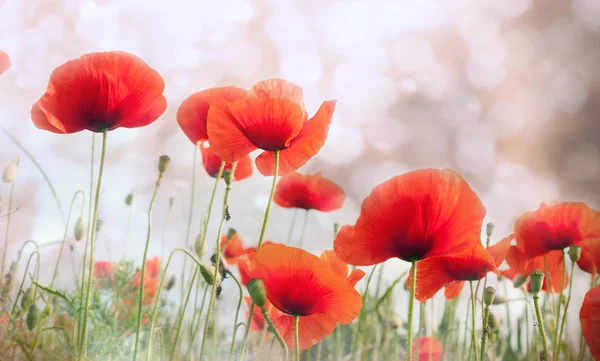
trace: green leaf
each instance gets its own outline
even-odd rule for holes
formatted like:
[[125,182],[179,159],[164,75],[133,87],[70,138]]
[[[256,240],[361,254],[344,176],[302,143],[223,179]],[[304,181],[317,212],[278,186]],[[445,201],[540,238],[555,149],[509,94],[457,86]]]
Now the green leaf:
[[49,288],[42,286],[34,281],[32,277],[32,283],[42,290],[50,294],[58,297],[62,299],[68,303],[71,308],[74,308],[74,298],[73,300],[68,298],[65,294],[60,292],[60,291],[53,290]]

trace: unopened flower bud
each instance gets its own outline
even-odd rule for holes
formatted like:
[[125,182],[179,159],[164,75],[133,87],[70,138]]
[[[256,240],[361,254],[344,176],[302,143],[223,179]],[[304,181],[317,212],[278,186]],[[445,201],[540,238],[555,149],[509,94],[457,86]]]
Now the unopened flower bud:
[[206,244],[203,240],[202,232],[201,232],[197,235],[194,246],[194,250],[199,259],[202,259],[204,255],[205,251]]
[[42,317],[47,317],[51,315],[53,310],[51,305],[46,305],[42,313]]
[[227,169],[223,171],[223,177],[226,184],[227,185],[231,185],[234,177],[233,178],[233,174],[232,170],[228,169]]
[[246,286],[253,301],[257,306],[261,308],[265,306],[267,299],[266,291],[264,283],[261,279],[253,279],[248,282]]
[[499,324],[499,321],[497,317],[494,313],[490,312],[489,311],[488,318],[488,328],[489,326],[490,330],[494,330],[498,328]]
[[488,222],[486,225],[486,234],[488,238],[491,237],[492,234],[494,229],[494,224],[492,222]]
[[173,207],[174,201],[174,197],[170,197],[169,200],[169,207]]
[[494,302],[495,294],[496,290],[493,287],[489,286],[490,287],[486,287],[483,292],[483,300],[486,306],[490,306]]
[[127,206],[131,206],[133,204],[134,198],[134,193],[132,190],[125,198],[125,203]]
[[570,247],[568,253],[571,261],[573,262],[577,262],[579,259],[581,255],[581,247],[579,246],[575,246],[575,245]]
[[27,310],[31,305],[34,301],[34,291],[33,287],[29,287],[23,294],[23,295],[21,299],[21,306],[23,310]]
[[32,304],[29,308],[26,319],[26,323],[29,330],[33,331],[38,324],[40,319],[40,314],[39,310],[35,304]]
[[159,158],[159,162],[158,167],[159,173],[162,174],[168,169],[171,159],[169,156],[165,155],[161,155]]
[[536,294],[540,292],[542,288],[544,279],[544,275],[543,272],[538,269],[535,270],[530,273],[530,277],[531,293]]
[[18,172],[19,158],[17,155],[5,168],[3,173],[2,178],[5,183],[9,183],[13,181],[17,178],[16,177]]
[[165,288],[167,291],[172,289],[174,286],[176,282],[176,278],[175,275],[172,275],[168,281],[165,287]]
[[398,316],[396,315],[391,319],[390,324],[390,328],[394,330],[398,329],[398,328],[402,327],[403,323],[402,319]]
[[505,304],[508,300],[506,297],[500,294],[495,294],[492,304],[493,305]]
[[517,275],[517,276],[513,282],[513,284],[514,288],[518,288],[524,284],[528,280],[529,276],[523,275]]
[[227,234],[227,240],[231,240],[237,232],[234,228],[229,228]]
[[[202,275],[205,280],[209,285],[213,285],[213,283],[215,275],[215,268],[213,265],[207,264],[202,264],[200,267],[200,271]],[[216,277],[217,284],[218,286],[221,282],[221,275],[217,272]]]
[[82,214],[77,220],[74,229],[74,236],[77,241],[78,241],[82,240],[87,231],[87,222],[86,218]]

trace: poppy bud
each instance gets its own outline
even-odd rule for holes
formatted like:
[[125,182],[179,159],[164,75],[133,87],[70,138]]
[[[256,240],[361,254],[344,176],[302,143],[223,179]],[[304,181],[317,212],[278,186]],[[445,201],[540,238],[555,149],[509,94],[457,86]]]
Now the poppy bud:
[[[209,285],[213,285],[213,281],[215,276],[215,268],[213,265],[207,264],[202,264],[200,267],[200,271],[202,275],[205,280]],[[218,286],[221,282],[221,276],[218,272],[216,281]]]
[[29,308],[26,319],[26,323],[29,330],[33,331],[38,324],[40,319],[40,314],[39,310],[35,304],[32,304]]
[[97,219],[96,226],[96,231],[98,234],[102,228],[104,221],[101,219]]
[[230,169],[226,169],[223,173],[223,177],[225,182],[228,186],[232,184],[233,178],[233,173]]
[[227,233],[227,240],[231,240],[233,237],[237,232],[234,228],[229,228],[228,232]]
[[402,327],[403,323],[402,319],[399,316],[395,315],[390,322],[390,328],[394,330],[398,329],[398,328]]
[[333,228],[334,226],[334,234],[336,237],[339,231],[339,223],[334,223]]
[[52,311],[53,311],[52,306],[48,305],[46,305],[42,313],[42,317],[47,317],[51,315]]
[[125,198],[125,203],[127,206],[131,206],[133,203],[134,197],[134,193],[132,190]]
[[494,229],[494,224],[492,222],[488,222],[486,225],[486,234],[488,238],[491,237],[492,234]]
[[34,289],[30,286],[24,293],[21,300],[21,306],[23,310],[27,310],[30,306],[34,301]]
[[2,178],[5,183],[8,183],[13,182],[17,175],[19,161],[19,157],[17,155],[5,168],[3,173]]
[[499,324],[499,321],[497,317],[494,313],[490,312],[489,311],[488,318],[488,326],[490,330],[494,330],[498,328]]
[[581,255],[581,247],[573,245],[573,246],[570,247],[568,253],[571,261],[573,262],[577,262],[579,259]]
[[169,200],[169,207],[173,207],[174,201],[174,197],[170,197]]
[[77,220],[74,229],[74,236],[77,241],[78,241],[82,240],[87,230],[87,221],[85,217],[86,216],[80,216]]
[[499,294],[495,294],[492,304],[493,305],[505,304],[509,300],[504,296]]
[[495,294],[496,290],[493,287],[489,286],[490,287],[486,287],[483,292],[483,300],[486,306],[490,306],[494,302]]
[[172,275],[168,281],[166,286],[165,287],[165,288],[167,291],[173,288],[176,282],[176,278],[175,275]]
[[169,156],[165,155],[161,155],[159,158],[158,169],[160,174],[163,174],[168,168],[171,160]]
[[266,291],[264,283],[261,279],[252,279],[246,285],[250,295],[253,301],[258,307],[262,308],[265,306],[267,298]]
[[528,280],[529,276],[523,275],[517,275],[517,276],[513,282],[513,284],[514,288],[518,288],[521,286]]
[[535,294],[539,293],[542,288],[544,279],[544,275],[543,272],[538,269],[535,270],[530,273],[530,277],[531,293]]
[[201,232],[197,235],[196,240],[194,246],[194,250],[200,260],[204,255],[206,246],[205,243],[202,238],[202,232]]

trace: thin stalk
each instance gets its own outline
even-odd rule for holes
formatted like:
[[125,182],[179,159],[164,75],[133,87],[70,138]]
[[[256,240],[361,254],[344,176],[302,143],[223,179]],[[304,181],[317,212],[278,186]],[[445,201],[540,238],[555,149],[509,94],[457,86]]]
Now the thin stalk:
[[199,270],[199,266],[196,266],[194,272],[190,281],[187,294],[184,303],[184,305],[181,310],[176,327],[175,336],[173,341],[173,345],[169,360],[172,361],[175,356],[180,334],[181,328],[185,314],[186,309],[189,302],[193,287],[195,279],[197,276]]
[[486,305],[484,309],[483,320],[483,328],[481,344],[480,355],[479,360],[484,361],[487,354],[486,349],[487,351],[486,342],[486,338],[488,331],[487,332],[488,324],[489,313],[490,311],[489,306]]
[[[469,315],[471,307],[471,297],[469,297],[467,303],[468,301],[467,310],[467,314],[465,320],[464,328],[463,341],[463,345],[461,353],[461,354],[464,360],[466,352],[466,351],[468,327]],[[468,349],[471,353],[472,349],[472,348]]]
[[95,240],[97,232],[97,221],[100,196],[101,184],[104,167],[107,141],[107,129],[103,130],[101,156],[96,190],[91,228],[90,243],[89,247],[90,251],[89,260],[89,265],[86,295],[85,298],[85,306],[83,310],[83,323],[81,332],[82,336],[80,342],[78,356],[78,360],[81,361],[86,353],[85,351],[87,338],[87,322],[93,279],[93,273]]
[[[579,352],[577,357],[577,361],[582,361],[584,357],[585,353],[586,346],[585,341],[583,336],[583,332],[580,332],[579,348]],[[591,276],[590,286],[590,290],[591,289],[595,287],[595,276],[593,273]]]
[[7,250],[8,248],[9,230],[10,223],[12,211],[12,207],[16,178],[11,183],[10,193],[9,197],[8,210],[6,227],[5,234],[5,240],[3,249],[2,260],[2,264],[0,270],[0,281],[5,271],[5,265]]
[[301,234],[299,241],[298,248],[302,248],[303,244],[303,241],[304,237],[307,227],[309,216],[309,211],[308,208],[305,212],[305,216],[303,224],[303,226]]
[[419,355],[420,342],[419,341],[423,331],[425,327],[424,325],[425,323],[425,306],[426,302],[420,302],[419,309],[419,324],[417,332],[417,337],[415,345],[415,355]]
[[164,172],[159,170],[159,174],[155,184],[155,188],[149,205],[147,220],[147,233],[142,262],[139,288],[138,307],[137,314],[136,333],[133,356],[133,361],[136,361],[142,320],[142,313],[145,282],[146,264],[152,229],[152,212],[155,200],[163,178]]
[[366,316],[366,309],[365,304],[369,289],[370,284],[373,276],[377,268],[376,264],[371,271],[368,278],[366,283],[365,290],[362,295],[362,300],[363,306],[359,315],[357,325],[353,332],[352,339],[351,354],[358,356],[360,354],[356,352],[360,343],[360,338],[361,334],[360,330]]
[[36,255],[36,262],[37,262],[36,266],[39,270],[40,260],[40,256],[38,251],[37,250],[33,252],[30,255],[26,264],[26,267],[21,281],[20,286],[17,292],[17,295],[12,307],[11,314],[14,315],[15,313],[18,302],[19,296],[22,293],[25,282],[29,268],[31,260],[34,255]]
[[294,330],[295,350],[295,355],[296,355],[295,359],[296,361],[300,361],[300,354],[299,335],[299,316],[295,314],[294,319]]
[[[208,306],[203,336],[201,342],[199,360],[203,360],[206,339],[208,334],[210,323],[210,318],[216,296],[216,290],[219,285],[217,281],[219,274],[218,272],[221,259],[221,244],[220,240],[224,225],[228,218],[229,199],[231,190],[231,184],[226,181],[226,188],[223,200],[223,207],[221,221],[218,228],[216,240],[216,248],[215,255],[216,253],[214,268],[215,270],[213,278],[211,293]],[[231,173],[235,172],[236,162],[232,166]],[[224,168],[224,162],[221,163],[221,168]],[[219,180],[220,176],[216,179]]]
[[58,268],[63,251],[69,228],[69,224],[71,219],[73,207],[78,194],[81,194],[82,198],[81,211],[82,216],[85,204],[85,194],[82,190],[78,190],[74,195],[71,202],[69,209],[68,215],[60,248],[56,263],[51,281],[48,288],[52,289],[57,275]]
[[237,332],[237,328],[239,313],[241,307],[243,296],[243,289],[241,284],[239,280],[230,272],[227,272],[230,276],[235,282],[238,287],[239,293],[239,298],[235,316],[234,323],[234,327],[231,345],[230,348],[228,360],[231,361],[233,356],[233,353],[235,342]]
[[[561,313],[561,309],[563,297],[563,291],[565,286],[566,278],[566,258],[565,251],[563,248],[562,253],[562,268],[563,268],[561,284],[561,288],[559,291],[559,299],[556,316],[556,320],[554,332],[554,360],[558,361],[558,357],[560,345],[559,330],[560,326],[559,324],[561,317],[560,318]],[[566,315],[566,308],[564,311]]]
[[342,359],[342,349],[343,345],[342,344],[341,334],[341,330],[338,326],[335,331],[334,346],[335,358],[333,360],[338,361]]
[[127,259],[129,252],[129,238],[131,225],[135,210],[135,196],[132,200],[131,204],[129,206],[129,212],[127,221],[126,230],[124,241],[125,247],[125,253],[124,258]]
[[[569,306],[572,294],[573,279],[569,284],[569,289],[567,298],[560,326],[560,331],[557,340],[557,344],[555,354],[555,360],[559,361],[560,349],[560,342],[562,338],[563,333],[566,322],[567,311]],[[571,269],[571,275],[573,275],[574,274],[574,270],[575,262],[572,262]],[[565,267],[566,269],[566,264],[563,264]]]
[[413,313],[415,293],[416,286],[417,268],[417,264],[416,260],[412,260],[411,277],[411,283],[409,305],[408,311],[407,330],[407,343],[408,361],[413,361],[412,342],[412,327]]
[[[551,296],[554,290],[553,289],[553,285],[551,281],[550,273],[548,264],[547,257],[548,256],[544,255],[544,280],[547,292],[546,291],[547,296],[545,300],[550,302],[550,307],[552,311],[550,313],[552,317],[553,321],[553,323],[556,323],[555,315],[554,310],[555,309],[554,304],[554,300]],[[560,309],[560,304],[558,306]]]
[[543,323],[543,319],[541,313],[539,305],[539,296],[537,293],[533,295],[534,306],[540,335],[541,339],[542,339],[543,351],[546,355],[546,359],[548,359],[549,355],[550,355],[549,350],[547,343],[545,328]]
[[162,234],[161,257],[164,258],[165,252],[166,235],[169,224],[173,206],[173,203],[170,199],[168,209]]
[[[473,284],[472,281],[469,281],[470,288],[471,294],[471,307],[472,307],[471,311],[472,315],[471,334],[471,348],[473,349],[473,353],[475,356],[475,360],[477,361],[478,359],[476,341],[475,323],[476,301],[476,296],[473,288]],[[471,355],[471,351],[469,354]],[[469,357],[470,361],[471,357]]]
[[[270,316],[268,311],[265,306],[264,306],[260,308],[265,320],[267,323],[271,332],[272,332],[277,340],[280,344],[283,350],[284,354],[284,360],[287,361],[288,359],[288,351],[287,346],[285,341],[279,332],[276,328]],[[299,347],[297,341],[296,340],[296,344],[299,349]],[[295,316],[295,322],[297,317],[299,316]]]
[[[193,159],[192,172],[192,180],[190,200],[190,205],[188,215],[188,220],[186,230],[185,242],[185,246],[187,249],[190,234],[191,230],[191,226],[193,215],[195,196],[196,174],[197,155],[200,142],[198,142],[194,147]],[[185,274],[187,262],[187,258],[184,258],[183,263],[183,270],[181,276],[181,292],[180,299],[183,299],[184,295],[185,278]]]
[[[209,289],[208,284],[204,283],[204,287],[203,288],[204,290],[202,299],[200,307],[198,311],[197,310],[198,315],[196,320],[196,324],[194,328],[194,330],[190,338],[189,351],[190,349],[190,358],[192,357],[193,353],[191,350],[194,342],[198,333],[202,319],[202,315],[204,308]],[[199,281],[201,281],[201,278],[199,278]]]
[[290,244],[291,239],[293,232],[294,227],[298,212],[299,209],[298,208],[294,208],[293,214],[289,229],[287,237],[286,244]]

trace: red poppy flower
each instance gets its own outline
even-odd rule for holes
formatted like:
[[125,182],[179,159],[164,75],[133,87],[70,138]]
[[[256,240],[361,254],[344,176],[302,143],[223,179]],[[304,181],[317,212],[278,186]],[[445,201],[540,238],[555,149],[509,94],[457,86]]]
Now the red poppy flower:
[[325,101],[314,116],[308,120],[302,99],[302,89],[296,85],[281,79],[271,79],[257,83],[248,91],[246,99],[232,102],[222,102],[212,105],[208,111],[207,133],[214,152],[222,159],[230,163],[237,161],[254,150],[261,149],[265,151],[256,160],[257,169],[264,175],[272,175],[274,171],[274,151],[279,151],[279,175],[289,174],[303,165],[319,151],[325,143],[335,106],[336,101]]
[[[507,254],[506,260],[511,269],[522,275],[529,275],[533,270],[538,269],[545,273],[546,273],[546,264],[548,268],[547,273],[550,279],[544,281],[542,290],[547,291],[546,283],[549,282],[552,292],[557,293],[561,290],[563,267],[565,267],[562,257],[562,251],[554,251],[550,252],[545,255],[531,258],[526,255],[517,244],[517,246],[511,246]],[[568,284],[568,271],[565,281],[563,290]]]
[[585,296],[581,307],[579,316],[583,335],[592,355],[596,360],[600,360],[600,285],[588,291]]
[[322,177],[320,173],[314,174],[301,174],[296,172],[282,178],[277,185],[273,201],[280,206],[286,208],[299,208],[307,210],[313,209],[325,212],[332,211],[341,208],[345,198],[345,193],[339,186],[329,179]]
[[237,261],[240,256],[246,253],[246,251],[243,247],[242,241],[237,232],[229,240],[226,234],[221,237],[221,247],[223,251],[223,254],[228,265],[233,265],[237,264]]
[[[240,274],[240,280],[243,285],[246,285],[251,279],[247,271],[249,268],[251,263],[250,260],[253,257],[246,257],[242,258],[238,257],[237,261]],[[249,247],[243,250],[243,255],[251,255],[257,252],[257,247]],[[277,243],[267,240],[263,242],[263,246],[269,244],[275,244]]]
[[512,281],[514,281],[519,274],[517,271],[512,268],[510,268],[508,269],[499,271],[499,274],[511,280]]
[[464,286],[465,281],[472,281],[482,279],[488,271],[496,271],[494,259],[488,250],[478,243],[470,244],[466,243],[444,255],[432,256],[427,258],[419,262],[417,269],[417,276],[416,283],[415,298],[421,302],[423,302],[432,297],[441,289],[445,286],[448,286],[445,291],[446,298],[450,299],[456,297],[460,292]]
[[416,353],[417,345],[418,341],[418,352],[416,360],[419,361],[440,361],[443,353],[443,348],[441,343],[437,339],[433,337],[421,337],[413,342],[413,352]]
[[581,246],[581,254],[580,258],[577,262],[578,265],[582,270],[591,274],[595,277],[600,269],[600,238],[594,238],[585,240],[578,245]]
[[10,68],[11,64],[10,59],[8,54],[2,51],[0,51],[0,74],[4,73],[6,70]]
[[326,250],[321,254],[320,258],[328,263],[333,271],[338,274],[342,277],[346,279],[349,284],[354,287],[365,275],[365,272],[359,269],[353,270],[349,276],[348,273],[348,265],[339,259],[333,250]]
[[112,279],[113,271],[113,263],[109,261],[96,261],[94,264],[94,278],[98,280],[108,280]]
[[309,348],[330,334],[335,328],[338,323],[346,324],[352,322],[358,315],[362,306],[362,301],[361,297],[345,278],[333,271],[329,263],[301,249],[291,247],[280,244],[267,244],[256,252],[247,254],[240,257],[240,267],[244,267],[250,279],[262,279],[264,283],[267,297],[273,306],[283,313],[272,320],[289,347],[295,347],[293,327],[294,316],[299,316],[299,345],[301,349]]
[[514,233],[517,245],[527,256],[531,258],[543,255],[554,250],[562,250],[567,247],[577,244],[589,238],[600,237],[600,213],[592,209],[583,203],[560,203],[556,204],[542,204],[538,210],[524,214],[515,222]]
[[159,257],[153,257],[155,258],[148,259],[146,262],[146,272],[147,278],[158,278],[160,271],[161,262]]
[[163,114],[167,106],[166,100],[163,94],[164,82],[160,75],[137,56],[123,52],[102,52],[87,54],[61,65],[52,72],[46,93],[32,106],[31,117],[36,127],[56,133],[72,133],[87,129],[94,132],[101,132],[107,129],[112,130],[120,127],[131,128],[146,126],[154,121]]
[[465,181],[456,173],[450,170],[423,169],[397,176],[375,187],[367,198],[363,201],[359,218],[354,226],[345,225],[341,228],[334,242],[334,248],[338,257],[346,263],[358,265],[375,265],[393,257],[407,261],[419,260],[432,255],[441,254],[464,242],[479,241],[485,210],[480,200]]
[[[214,178],[218,175],[222,160],[215,154],[211,148],[201,143],[200,149],[202,154],[202,159],[203,165],[208,175]],[[239,181],[251,176],[253,171],[250,157],[248,156],[242,157],[238,162],[234,174],[234,180]],[[226,163],[224,169],[225,170],[232,170],[232,163]]]
[[207,115],[211,105],[218,102],[230,102],[244,99],[246,95],[246,90],[232,86],[226,87],[212,88],[195,93],[184,100],[180,106],[177,113],[177,121],[183,131],[193,144],[197,144],[200,141],[204,141],[208,140],[207,127]]

